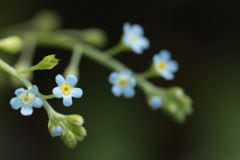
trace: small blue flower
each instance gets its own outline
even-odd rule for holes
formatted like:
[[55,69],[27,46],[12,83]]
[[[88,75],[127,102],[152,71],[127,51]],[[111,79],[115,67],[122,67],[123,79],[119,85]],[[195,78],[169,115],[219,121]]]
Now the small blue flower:
[[171,56],[171,53],[169,51],[165,50],[161,50],[159,53],[154,55],[153,60],[153,64],[155,69],[158,74],[167,80],[172,80],[174,77],[173,73],[177,71],[179,67],[177,62],[173,60],[170,60]]
[[162,102],[161,98],[160,98],[156,96],[152,97],[151,98],[149,101],[149,104],[151,108],[155,110],[160,108],[162,104]]
[[60,136],[62,132],[62,127],[58,126],[57,127],[53,127],[51,130],[52,136]]
[[123,34],[124,32],[123,39],[123,43],[127,46],[131,48],[136,54],[141,54],[143,51],[143,49],[148,49],[150,44],[148,39],[143,36],[144,32],[141,26],[137,24],[133,24],[132,27],[129,23],[125,22],[123,26]]
[[55,87],[52,91],[54,95],[58,98],[62,98],[63,96],[63,102],[64,106],[68,106],[72,105],[72,97],[76,98],[80,98],[81,97],[83,93],[82,89],[78,88],[74,88],[73,86],[77,83],[77,79],[76,76],[72,75],[68,75],[65,81],[62,75],[58,74],[55,78],[56,82],[58,85],[58,87]]
[[15,91],[15,95],[18,97],[15,97],[10,100],[10,104],[12,108],[16,110],[20,108],[21,108],[21,114],[25,116],[31,115],[33,112],[33,108],[31,107],[40,108],[43,104],[43,100],[35,96],[38,91],[38,88],[35,84],[32,89],[28,90],[23,89],[25,88],[20,88]]
[[111,90],[114,95],[118,97],[122,95],[122,93],[125,98],[131,98],[135,95],[135,91],[134,88],[136,84],[135,78],[131,76],[131,71],[127,70],[124,70],[119,73],[115,72],[111,73],[108,79],[109,83],[111,83],[113,85]]

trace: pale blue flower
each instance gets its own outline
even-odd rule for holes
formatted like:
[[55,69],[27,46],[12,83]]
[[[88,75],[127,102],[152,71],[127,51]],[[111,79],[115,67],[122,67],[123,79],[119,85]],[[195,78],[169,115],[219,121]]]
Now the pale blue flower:
[[21,108],[21,114],[25,116],[31,115],[33,113],[33,109],[32,107],[38,108],[42,107],[43,103],[42,99],[39,98],[34,95],[36,95],[38,91],[38,88],[35,84],[32,89],[28,90],[23,89],[25,88],[20,88],[15,91],[15,95],[18,97],[15,97],[10,100],[10,104],[12,108],[16,110],[20,108]]
[[56,82],[58,85],[58,87],[55,87],[52,91],[55,96],[55,97],[59,98],[63,98],[63,102],[64,106],[68,106],[72,105],[72,97],[76,98],[80,98],[81,97],[83,93],[82,89],[78,88],[74,88],[73,86],[77,83],[77,79],[76,76],[72,75],[68,75],[65,81],[62,75],[58,74],[55,78]]
[[123,34],[124,32],[123,39],[123,43],[127,46],[131,48],[136,54],[140,54],[144,51],[142,50],[145,49],[149,48],[150,42],[149,44],[149,40],[145,37],[143,36],[144,32],[141,26],[137,24],[133,24],[132,27],[127,21],[123,26]]
[[58,127],[53,127],[51,130],[52,136],[60,136],[62,132],[62,127],[60,126],[56,126]]
[[124,70],[119,73],[115,72],[111,73],[108,79],[109,83],[111,83],[113,85],[111,90],[114,95],[118,97],[122,95],[122,93],[125,98],[132,98],[135,94],[135,92],[134,87],[136,86],[136,82],[134,77],[131,76],[131,71],[127,70]]
[[149,104],[151,108],[155,110],[160,108],[162,104],[162,101],[160,97],[154,96],[155,97],[151,97],[149,101]]
[[170,60],[171,56],[171,53],[169,51],[165,50],[161,50],[159,53],[154,55],[153,60],[153,64],[155,69],[157,73],[165,79],[168,80],[172,80],[174,77],[174,72],[178,71],[178,63],[176,61],[172,60]]

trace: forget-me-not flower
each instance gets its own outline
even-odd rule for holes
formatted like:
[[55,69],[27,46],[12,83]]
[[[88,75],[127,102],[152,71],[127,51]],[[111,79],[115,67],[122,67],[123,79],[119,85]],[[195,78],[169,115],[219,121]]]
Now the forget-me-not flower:
[[115,72],[111,73],[108,79],[109,83],[111,83],[113,85],[111,90],[114,95],[118,97],[122,95],[122,93],[125,98],[131,98],[135,95],[135,91],[134,88],[136,84],[135,78],[131,76],[131,71],[129,70],[124,70],[119,73]]
[[151,97],[149,100],[149,104],[152,109],[156,109],[155,110],[160,108],[162,104],[162,99],[160,97],[154,96],[155,97]]
[[143,49],[147,49],[148,48],[150,44],[148,39],[147,38],[143,36],[144,32],[141,26],[137,24],[133,24],[132,27],[127,21],[123,26],[123,34],[124,32],[123,39],[123,43],[127,46],[131,48],[136,54],[141,54],[143,51]]
[[18,97],[15,97],[10,100],[10,104],[12,108],[16,110],[20,108],[21,108],[21,114],[25,116],[31,115],[33,112],[33,108],[31,107],[40,108],[43,104],[43,100],[35,96],[38,91],[38,88],[35,84],[32,89],[28,90],[23,89],[25,88],[20,88],[15,91],[15,95]]
[[165,79],[168,80],[172,80],[174,78],[174,74],[172,74],[178,70],[178,63],[176,61],[172,60],[170,60],[171,56],[170,52],[166,50],[161,50],[158,54],[154,55],[153,60],[153,64],[155,69],[157,73]]
[[78,88],[74,88],[73,86],[77,83],[77,79],[76,76],[72,75],[71,74],[67,76],[66,80],[64,79],[62,75],[58,74],[55,78],[56,82],[58,85],[58,87],[55,87],[52,91],[54,95],[58,98],[62,98],[63,96],[63,102],[64,106],[68,106],[72,105],[72,97],[76,98],[80,98],[81,97],[83,93],[82,89]]

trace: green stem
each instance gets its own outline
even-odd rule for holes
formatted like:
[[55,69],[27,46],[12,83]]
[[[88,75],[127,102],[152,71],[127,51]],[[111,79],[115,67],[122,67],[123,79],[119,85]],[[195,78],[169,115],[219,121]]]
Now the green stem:
[[120,53],[125,50],[126,50],[126,46],[121,42],[120,43],[106,51],[104,53],[110,56],[114,56]]
[[[76,49],[80,52],[83,51],[83,55],[90,59],[95,61],[100,64],[112,70],[119,72],[123,70],[131,70],[123,64],[117,60],[113,58],[108,54],[103,54],[107,52],[102,52],[99,50],[87,44],[80,42],[74,38],[72,38],[72,37],[57,31],[53,32],[35,31],[35,36],[37,41],[37,45],[47,47],[54,47],[64,49],[71,51],[72,51],[75,46],[80,46]],[[140,75],[133,72],[133,76],[135,77],[138,86],[145,91],[154,90],[155,86]],[[19,30],[11,30],[9,31],[4,31],[4,34],[11,35],[15,35],[22,36],[24,32],[25,31]]]
[[34,71],[38,69],[38,66],[36,65],[34,66],[33,66],[29,68],[22,71],[19,71],[20,74],[24,74]]
[[50,99],[55,98],[55,95],[53,94],[49,95],[42,95],[42,98],[45,99]]
[[77,46],[75,46],[73,50],[73,52],[70,62],[69,66],[76,68],[78,68],[79,63],[81,59],[82,54],[82,50],[80,46],[80,48]]
[[32,87],[32,84],[25,78],[20,75],[19,72],[18,72],[12,67],[7,64],[7,63],[0,59],[0,68],[4,69],[3,70],[11,75],[16,78],[22,83],[29,89],[33,88]]

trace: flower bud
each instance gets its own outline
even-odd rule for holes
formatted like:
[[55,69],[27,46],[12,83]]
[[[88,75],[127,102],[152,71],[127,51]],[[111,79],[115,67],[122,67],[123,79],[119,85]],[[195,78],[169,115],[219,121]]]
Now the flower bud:
[[149,98],[148,103],[152,109],[156,110],[160,108],[162,104],[162,99],[158,96],[153,96]]
[[59,136],[61,135],[63,130],[61,126],[55,121],[51,120],[49,120],[48,127],[49,131],[52,136],[52,137]]
[[67,129],[61,137],[63,140],[65,145],[71,148],[74,148],[77,144],[77,139],[76,141],[74,134],[70,131],[68,130]]
[[0,40],[0,49],[6,52],[11,54],[15,54],[19,52],[21,50],[22,46],[22,42],[21,38],[20,38],[17,36],[11,36]]
[[45,56],[42,61],[39,62],[36,66],[37,69],[42,70],[47,69],[51,69],[57,65],[59,60],[55,58],[55,55],[47,55],[49,56]]
[[66,117],[67,122],[68,122],[74,125],[75,126],[79,127],[83,125],[84,121],[84,120],[81,116],[77,115],[70,115]]

